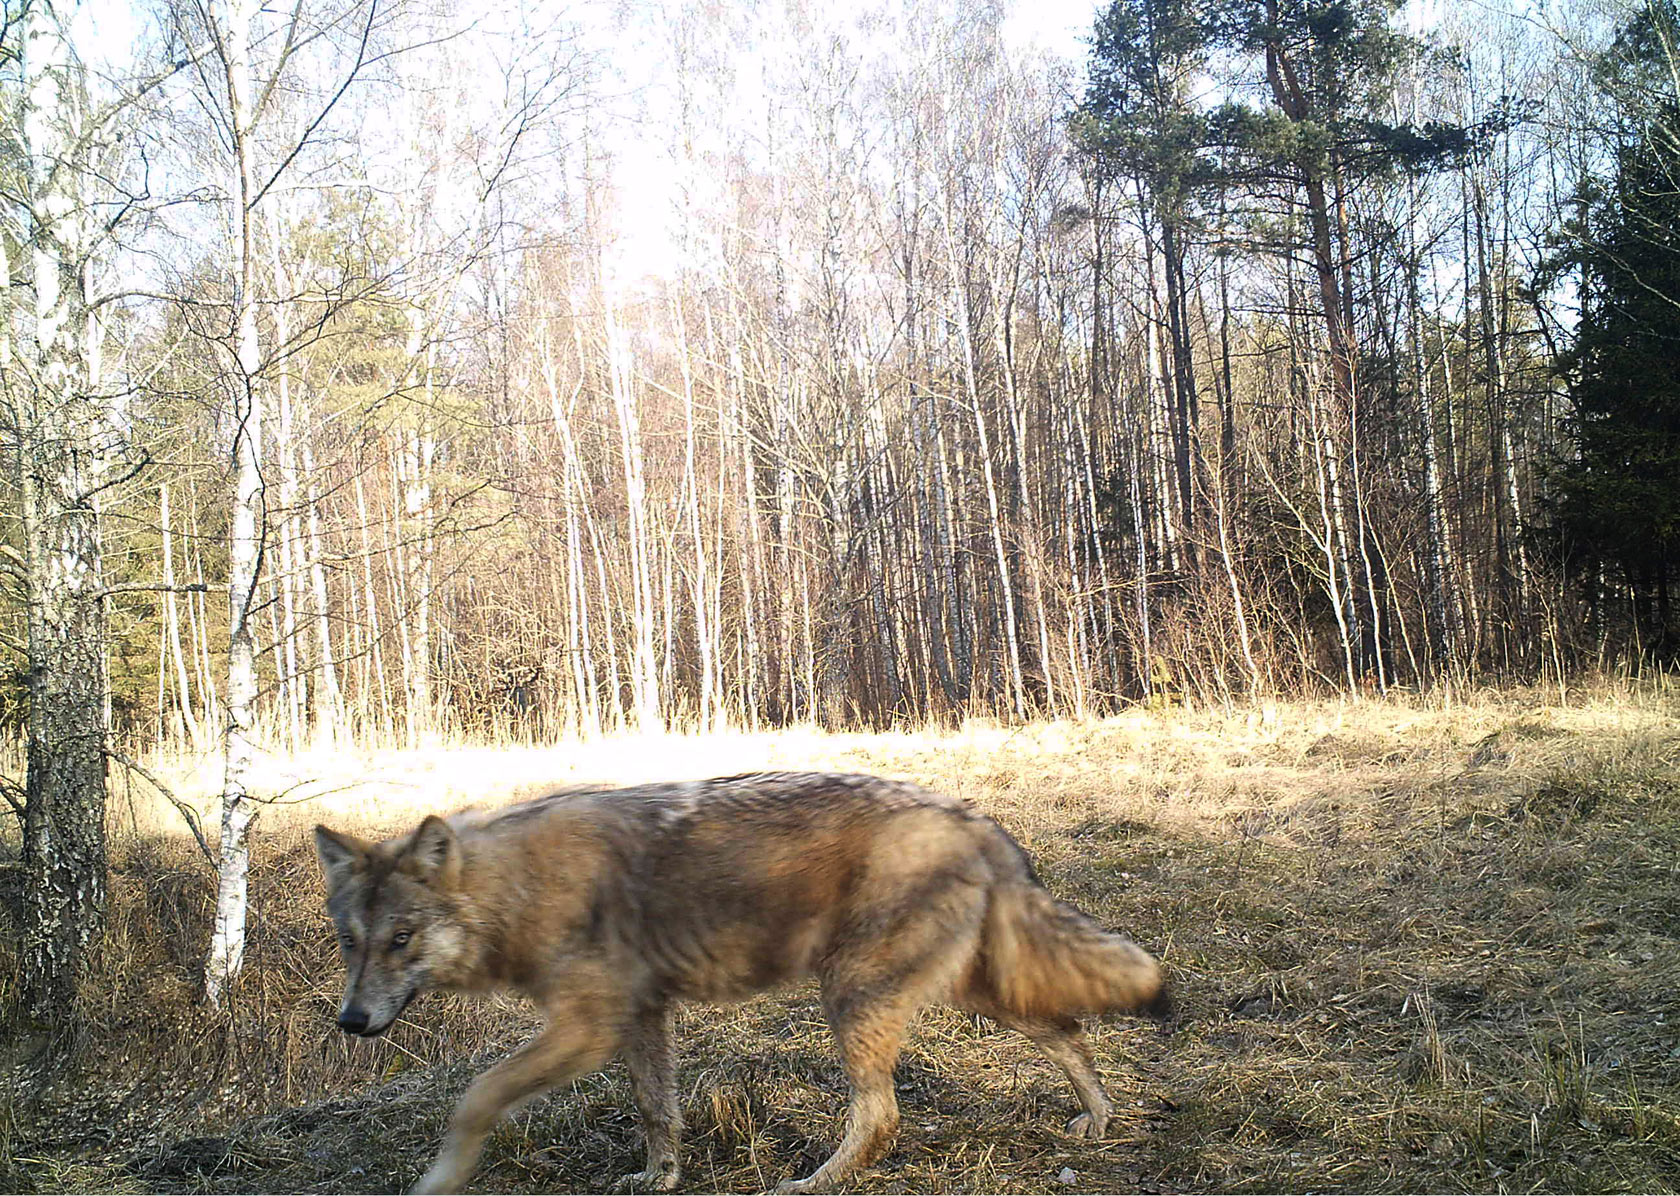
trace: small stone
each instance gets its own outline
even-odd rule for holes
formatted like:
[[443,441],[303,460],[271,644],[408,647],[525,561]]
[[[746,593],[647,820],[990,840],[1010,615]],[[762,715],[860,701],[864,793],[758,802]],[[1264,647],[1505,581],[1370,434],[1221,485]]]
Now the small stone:
[[1072,1185],[1076,1182],[1077,1178],[1076,1172],[1070,1167],[1063,1167],[1056,1177],[1057,1182],[1064,1185]]

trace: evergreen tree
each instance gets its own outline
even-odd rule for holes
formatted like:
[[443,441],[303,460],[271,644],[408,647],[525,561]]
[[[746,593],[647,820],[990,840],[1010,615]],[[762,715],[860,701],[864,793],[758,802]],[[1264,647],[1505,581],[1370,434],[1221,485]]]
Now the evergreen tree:
[[1331,386],[1325,396],[1309,395],[1322,451],[1324,520],[1335,529],[1323,543],[1329,595],[1337,608],[1348,681],[1367,671],[1386,686],[1390,664],[1392,621],[1386,569],[1373,545],[1360,468],[1361,404],[1370,405],[1359,376],[1372,307],[1356,290],[1356,263],[1369,248],[1358,244],[1348,211],[1361,188],[1387,175],[1427,169],[1467,144],[1465,130],[1441,125],[1418,127],[1388,119],[1402,67],[1427,50],[1424,44],[1395,25],[1399,0],[1221,0],[1211,15],[1214,44],[1232,55],[1238,70],[1262,85],[1268,103],[1233,98],[1209,119],[1209,143],[1219,147],[1225,184],[1267,201],[1284,198],[1281,247],[1287,255],[1310,261],[1325,335]]
[[1401,170],[1425,170],[1469,146],[1465,129],[1436,123],[1417,126],[1387,119],[1401,68],[1427,47],[1394,24],[1400,0],[1226,0],[1210,14],[1212,43],[1250,65],[1271,102],[1259,104],[1233,98],[1209,116],[1208,143],[1222,147],[1225,182],[1266,195],[1287,194],[1303,202],[1308,256],[1314,265],[1338,395],[1351,400],[1359,347],[1347,201],[1364,182]]
[[1186,214],[1197,155],[1205,134],[1205,121],[1191,103],[1191,79],[1205,56],[1209,35],[1204,9],[1199,3],[1176,3],[1169,0],[1114,0],[1096,19],[1087,93],[1073,120],[1074,139],[1110,176],[1138,180],[1165,220]]
[[1173,440],[1180,515],[1187,530],[1195,529],[1195,433],[1199,415],[1185,266],[1196,186],[1203,173],[1197,156],[1205,135],[1205,120],[1192,103],[1191,82],[1205,55],[1209,30],[1200,0],[1114,0],[1097,19],[1086,98],[1072,119],[1072,138],[1104,176],[1136,185],[1147,239],[1158,231],[1165,287],[1165,320],[1172,355]]
[[1573,409],[1571,427],[1577,456],[1558,470],[1553,527],[1567,562],[1589,579],[1619,577],[1628,597],[1637,649],[1670,661],[1680,654],[1680,631],[1670,592],[1680,561],[1680,376],[1674,365],[1680,354],[1680,140],[1680,106],[1670,100],[1628,129],[1616,152],[1614,174],[1577,232],[1584,304],[1573,354],[1567,360]]

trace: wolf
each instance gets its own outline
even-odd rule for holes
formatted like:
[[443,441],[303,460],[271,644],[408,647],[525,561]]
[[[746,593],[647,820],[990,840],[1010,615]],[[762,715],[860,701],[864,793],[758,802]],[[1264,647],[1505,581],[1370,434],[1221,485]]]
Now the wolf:
[[1023,849],[996,822],[964,802],[904,782],[859,775],[760,773],[689,782],[562,793],[491,812],[429,817],[407,834],[376,844],[319,825],[314,835],[347,975],[338,1023],[348,1033],[377,1037],[424,991],[512,988],[534,1001],[546,1028],[472,1083],[453,1113],[440,1154],[413,1191],[458,1193],[473,1172],[494,1122],[516,1104],[624,1056],[645,1130],[646,1166],[619,1181],[618,1191],[670,1191],[680,1183],[680,1132],[671,1011],[680,1002],[726,1003],[813,976],[851,1087],[843,1140],[810,1176],[781,1183],[777,1192],[831,1191],[886,1150],[899,1121],[892,1074],[907,1027],[920,1008],[942,1001],[1017,1029],[1067,1075],[1084,1109],[1066,1127],[1074,1135],[1102,1137],[1111,1111],[1077,1017],[1117,1012],[1164,1013],[1168,1002],[1161,966],[1149,953],[1049,895]]

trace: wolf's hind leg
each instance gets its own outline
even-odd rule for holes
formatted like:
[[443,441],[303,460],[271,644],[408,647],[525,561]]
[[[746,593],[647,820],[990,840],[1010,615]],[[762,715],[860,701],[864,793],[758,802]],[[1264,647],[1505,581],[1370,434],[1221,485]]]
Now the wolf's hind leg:
[[489,1132],[503,1113],[528,1098],[604,1066],[619,1045],[618,1021],[603,1021],[598,1005],[568,1002],[566,1007],[548,1010],[551,1021],[541,1034],[474,1081],[456,1107],[440,1154],[412,1191],[416,1193],[460,1193],[475,1169]]
[[1112,1107],[1096,1071],[1091,1051],[1079,1021],[1071,1016],[1047,1017],[1025,1017],[1003,1008],[987,990],[964,985],[954,994],[952,1003],[959,1008],[988,1017],[1028,1038],[1043,1055],[1062,1070],[1076,1091],[1085,1111],[1067,1122],[1066,1131],[1080,1137],[1101,1138],[1106,1131]]
[[984,909],[984,893],[959,887],[880,926],[831,958],[822,975],[823,1002],[851,1087],[844,1137],[833,1155],[806,1179],[785,1181],[776,1188],[777,1193],[829,1192],[886,1151],[900,1121],[892,1076],[906,1028],[918,1010],[948,994],[958,971],[972,959]]
[[623,1048],[645,1134],[647,1155],[645,1170],[622,1177],[616,1186],[617,1192],[670,1192],[680,1183],[680,1142],[682,1129],[675,1075],[675,1056],[671,1009],[663,1005],[640,1010],[631,1022]]
[[1096,1139],[1104,1136],[1111,1113],[1111,1105],[1096,1071],[1091,1051],[1078,1021],[1072,1017],[1040,1019],[1024,1019],[993,1013],[993,1017],[1023,1034],[1052,1062],[1064,1072],[1074,1088],[1084,1108],[1083,1112],[1069,1121],[1066,1128],[1071,1135]]

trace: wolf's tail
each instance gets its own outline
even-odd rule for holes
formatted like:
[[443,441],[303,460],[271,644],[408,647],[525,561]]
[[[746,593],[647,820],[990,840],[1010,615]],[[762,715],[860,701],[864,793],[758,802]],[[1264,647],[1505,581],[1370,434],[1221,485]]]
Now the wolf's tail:
[[981,952],[987,996],[1007,1010],[1025,1017],[1052,1017],[1085,1014],[1136,1012],[1165,1017],[1172,1007],[1159,962],[1130,940],[1109,932],[1072,906],[1058,901],[1034,879],[1023,855],[1017,868],[1008,868],[992,890]]

